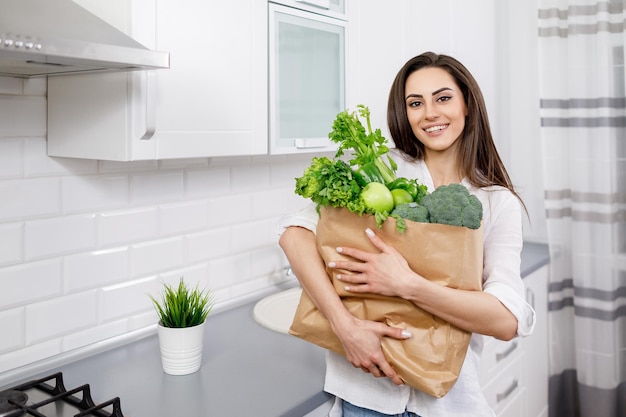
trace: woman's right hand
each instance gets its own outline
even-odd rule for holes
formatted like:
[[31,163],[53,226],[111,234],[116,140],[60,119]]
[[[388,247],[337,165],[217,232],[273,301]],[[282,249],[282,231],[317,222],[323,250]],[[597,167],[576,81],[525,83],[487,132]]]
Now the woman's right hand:
[[347,360],[355,367],[360,368],[365,372],[370,373],[376,377],[388,377],[393,382],[398,385],[404,385],[403,381],[392,367],[387,361],[381,347],[381,342],[383,337],[391,337],[401,340],[409,338],[410,334],[399,328],[390,327],[383,323],[366,320],[362,320],[350,315],[340,324],[333,325],[333,330],[342,344]]
[[317,249],[316,237],[312,231],[301,227],[288,227],[279,239],[279,243],[289,261],[294,273],[314,304],[329,321],[334,332],[342,344],[346,357],[351,364],[377,377],[386,376],[400,386],[403,382],[385,358],[382,351],[381,342],[383,337],[390,337],[398,339],[407,339],[411,334],[403,333],[403,329],[391,327],[383,323],[357,319],[344,306],[327,276],[326,266]]

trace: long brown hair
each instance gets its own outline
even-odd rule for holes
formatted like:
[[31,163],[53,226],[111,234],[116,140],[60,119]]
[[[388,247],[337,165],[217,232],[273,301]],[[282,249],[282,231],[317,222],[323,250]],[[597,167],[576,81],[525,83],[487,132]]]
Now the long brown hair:
[[405,86],[407,78],[414,72],[422,68],[433,67],[444,69],[452,76],[462,92],[468,111],[464,130],[461,138],[458,164],[471,184],[479,188],[488,186],[499,185],[508,189],[521,200],[514,187],[494,144],[483,96],[477,82],[465,66],[451,56],[426,52],[409,60],[398,72],[390,90],[387,113],[387,121],[392,139],[398,149],[402,151],[409,157],[415,159],[424,159],[424,146],[414,134],[408,121],[405,97]]

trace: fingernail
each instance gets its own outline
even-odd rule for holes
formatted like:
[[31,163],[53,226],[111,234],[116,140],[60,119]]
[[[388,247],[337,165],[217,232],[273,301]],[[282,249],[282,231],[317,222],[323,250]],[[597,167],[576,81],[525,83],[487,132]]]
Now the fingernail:
[[348,286],[346,286],[344,287],[345,291],[349,291],[348,292],[350,291],[350,287]]
[[342,278],[341,274],[337,274],[336,277],[336,279],[341,280]]
[[343,248],[341,247],[337,247],[336,250],[338,253],[342,253],[343,252]]
[[412,336],[412,335],[409,331],[405,330],[403,330],[402,333],[402,337],[407,338],[413,337]]
[[365,231],[368,236],[374,236],[374,232],[369,228],[368,227]]
[[328,263],[328,267],[334,268],[336,265],[336,263],[332,261]]

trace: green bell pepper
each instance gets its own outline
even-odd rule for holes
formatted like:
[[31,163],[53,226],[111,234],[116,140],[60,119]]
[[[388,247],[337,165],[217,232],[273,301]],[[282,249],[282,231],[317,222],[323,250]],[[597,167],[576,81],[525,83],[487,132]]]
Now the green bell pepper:
[[427,193],[427,188],[425,185],[419,184],[417,180],[413,179],[409,179],[401,177],[391,182],[386,184],[390,190],[397,189],[402,189],[408,191],[411,195],[415,202],[419,202],[423,196]]

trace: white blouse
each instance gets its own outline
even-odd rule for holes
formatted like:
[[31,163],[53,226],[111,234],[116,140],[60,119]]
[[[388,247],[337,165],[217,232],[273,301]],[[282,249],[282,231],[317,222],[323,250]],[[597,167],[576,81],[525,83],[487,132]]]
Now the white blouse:
[[[327,352],[327,367],[324,390],[355,405],[387,414],[402,414],[405,410],[423,417],[493,417],[494,413],[488,405],[479,383],[479,361],[487,336],[474,333],[458,380],[449,392],[442,398],[438,399],[408,386],[398,386],[386,378],[376,378],[358,368],[354,368],[343,356],[331,352]],[[483,291],[493,295],[514,314],[518,322],[517,337],[524,337],[532,333],[535,322],[535,313],[525,299],[525,287],[520,275],[520,256],[523,243],[521,209],[520,203],[510,191],[502,187],[493,187],[477,189],[464,180],[463,184],[483,203],[484,252]],[[432,192],[435,186],[424,161],[408,162],[394,154],[398,166],[397,177],[416,178]],[[299,212],[283,216],[278,223],[278,234],[282,233],[288,226],[301,226],[315,232],[318,215],[313,203]],[[331,410],[330,417],[341,416],[340,399]]]

